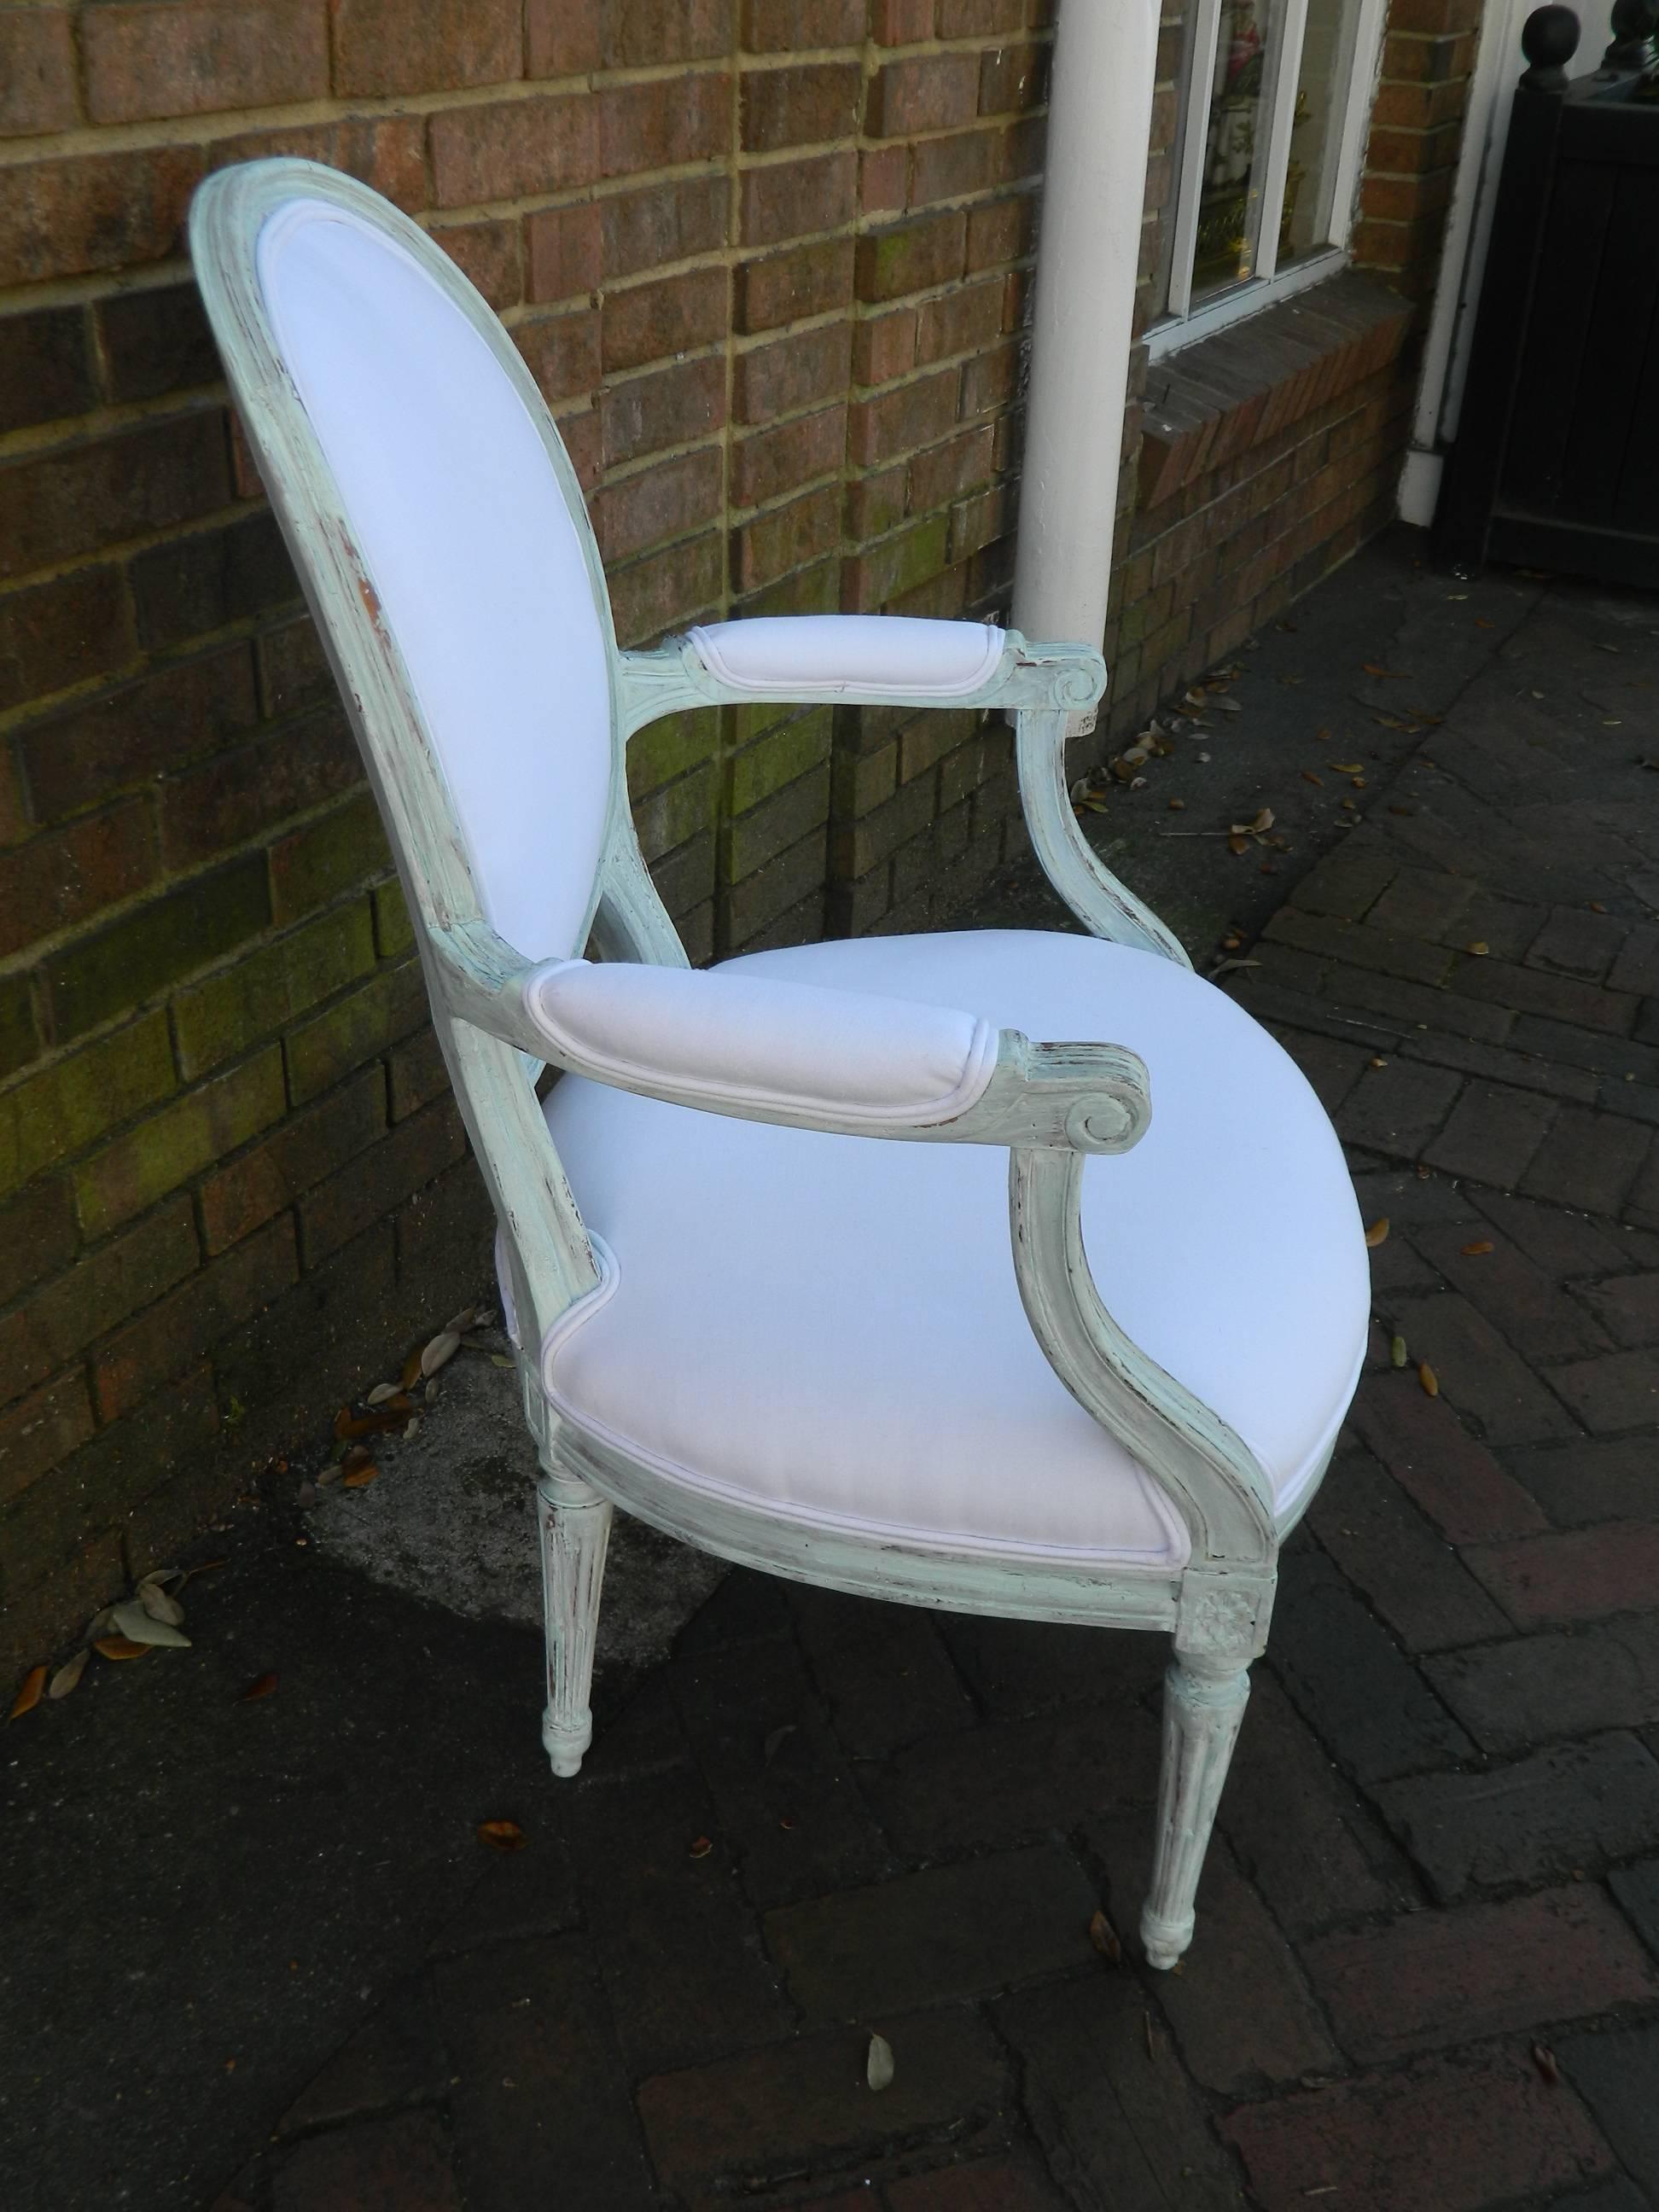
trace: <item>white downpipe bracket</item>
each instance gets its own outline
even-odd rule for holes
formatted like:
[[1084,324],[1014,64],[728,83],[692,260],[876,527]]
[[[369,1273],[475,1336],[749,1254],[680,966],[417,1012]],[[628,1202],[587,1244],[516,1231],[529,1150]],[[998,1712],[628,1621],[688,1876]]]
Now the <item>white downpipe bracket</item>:
[[[1158,0],[1062,0],[1056,28],[1036,284],[1027,431],[1021,486],[1012,622],[1029,636],[1100,645],[1105,626],[1140,245],[1160,9]],[[1073,735],[1093,729],[1095,712],[1073,717]]]

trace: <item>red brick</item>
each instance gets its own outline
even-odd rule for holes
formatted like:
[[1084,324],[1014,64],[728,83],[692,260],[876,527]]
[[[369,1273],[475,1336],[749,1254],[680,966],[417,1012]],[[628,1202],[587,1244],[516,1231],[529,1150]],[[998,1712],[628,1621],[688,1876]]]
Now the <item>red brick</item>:
[[1409,1915],[1376,1932],[1328,1937],[1305,1948],[1304,1961],[1344,2047],[1364,2063],[1591,2014],[1659,1994],[1659,1972],[1621,1917],[1598,1887],[1571,1885],[1505,1902]]
[[123,122],[272,105],[319,97],[328,91],[328,33],[324,0],[155,0],[137,5],[106,0],[79,18],[88,114],[94,123]]
[[349,96],[444,90],[515,79],[521,75],[523,57],[520,0],[331,0],[334,91]]
[[0,1415],[0,1502],[15,1496],[58,1463],[93,1433],[94,1419],[84,1376],[77,1370],[46,1384]]
[[543,193],[591,181],[599,167],[599,131],[594,100],[586,95],[531,98],[495,104],[475,104],[437,112],[428,120],[434,203],[440,209]]
[[425,118],[393,113],[378,116],[344,117],[329,123],[279,127],[216,141],[210,149],[210,166],[216,169],[232,163],[281,156],[310,159],[342,170],[364,181],[409,214],[423,210],[430,204],[427,183]]
[[759,504],[817,477],[839,471],[844,456],[846,439],[846,410],[836,404],[738,441],[733,447],[732,497],[738,507]]
[[553,405],[562,399],[590,395],[599,384],[601,318],[598,310],[582,310],[524,321],[516,325],[512,335],[544,398]]
[[1001,329],[1003,283],[995,278],[931,300],[920,310],[915,358],[920,366],[954,356],[975,352],[996,339]]
[[966,246],[967,218],[961,211],[939,213],[865,234],[858,240],[857,286],[860,300],[877,303],[945,283],[963,273]]
[[856,131],[862,80],[858,66],[851,63],[826,63],[744,71],[741,88],[741,143],[745,151],[762,152],[842,138]]
[[1001,179],[1002,132],[991,129],[979,129],[922,141],[911,149],[908,203],[913,209],[973,193]]
[[1659,1597],[1659,1525],[1638,1522],[1607,1524],[1564,1534],[1549,1534],[1501,1546],[1474,1548],[1467,1553],[1468,1564],[1521,1629],[1599,1619],[1616,1613],[1650,1609]]
[[118,569],[108,566],[81,568],[43,584],[0,595],[0,711],[120,666],[134,652],[131,617]]
[[782,338],[738,354],[735,367],[734,410],[739,422],[759,425],[842,393],[849,372],[852,332],[848,324],[836,324]]
[[621,568],[609,579],[613,612],[619,642],[630,647],[661,635],[672,627],[713,609],[721,596],[724,573],[722,534],[715,532]]
[[601,282],[601,214],[598,204],[586,202],[574,205],[537,211],[527,216],[525,228],[528,269],[526,295],[532,301],[562,301],[594,291]]
[[738,591],[748,592],[808,562],[838,544],[842,501],[839,485],[823,485],[781,507],[771,509],[742,526],[733,533],[734,580]]
[[759,53],[799,51],[860,44],[865,34],[866,0],[743,0],[743,44],[748,52]]
[[[1046,76],[1049,49],[1043,45],[1006,46],[986,52],[981,59],[977,104],[981,113],[993,114],[1019,111],[1039,104],[1046,95]],[[1152,143],[1161,143],[1154,127]]]
[[525,295],[520,227],[517,220],[478,222],[435,226],[430,234],[496,313],[519,304]]
[[851,302],[854,252],[854,240],[849,238],[818,240],[758,260],[741,264],[736,272],[734,319],[736,328],[746,336],[824,313]]
[[871,137],[890,138],[951,129],[973,121],[979,107],[980,56],[971,53],[938,53],[885,63],[872,79],[866,103],[866,131]]
[[607,468],[655,451],[697,441],[722,427],[726,416],[726,363],[719,356],[681,362],[607,387],[600,397],[599,418],[603,464]]
[[286,1216],[204,1268],[99,1348],[91,1364],[101,1420],[112,1421],[137,1405],[156,1386],[185,1371],[222,1337],[258,1311],[297,1277],[293,1222]]
[[141,801],[130,799],[57,832],[37,836],[0,857],[0,956],[13,953],[90,917],[148,887],[158,878],[158,860],[149,807]]
[[626,276],[718,250],[725,243],[728,194],[726,177],[717,174],[651,185],[635,191],[609,195],[598,204],[601,234],[601,274],[606,280]]
[[607,562],[623,560],[670,538],[682,537],[720,514],[722,501],[723,476],[721,456],[716,447],[661,459],[644,471],[605,487],[592,503],[592,521],[601,553]]
[[[76,306],[9,313],[0,319],[0,433],[83,413],[95,403],[87,314]],[[0,38],[7,19],[0,15]]]
[[70,127],[78,120],[75,50],[69,10],[61,8],[18,7],[0,13],[0,137],[27,136]]
[[1577,2099],[1558,2084],[1547,2086],[1524,2052],[1501,2052],[1422,2064],[1408,2071],[1358,2081],[1236,2111],[1223,2125],[1244,2159],[1253,2191],[1266,2212],[1306,2212],[1310,2198],[1323,2190],[1376,2212],[1480,2212],[1492,2204],[1569,2188],[1611,2170],[1611,2156]]
[[906,204],[908,161],[908,149],[901,143],[860,150],[860,207],[865,216],[900,212]]
[[740,179],[740,234],[744,244],[769,244],[833,229],[853,220],[858,210],[857,155],[846,149],[809,159],[793,159],[743,170]]
[[102,546],[185,520],[226,503],[229,495],[228,458],[222,412],[214,407],[139,426],[114,435],[86,441],[13,461],[0,477],[0,575],[14,575],[97,550]]
[[209,1176],[201,1188],[200,1200],[205,1249],[215,1256],[264,1224],[383,1133],[386,1120],[384,1079],[378,1065],[367,1069],[306,1111],[293,1115],[270,1136],[248,1147]]
[[944,40],[992,34],[1021,28],[1028,19],[1024,0],[938,0],[937,35]]
[[[888,2185],[885,2199],[892,2212],[1066,2212],[1066,2202],[1040,2169],[1023,2160],[995,2156],[979,2162],[951,2165]],[[841,2200],[847,2212],[853,2212],[867,2200],[866,2191]],[[832,2203],[824,2212],[838,2212]]]
[[588,105],[598,106],[600,174],[610,177],[714,157],[726,152],[730,121],[730,85],[725,75],[696,72],[640,84],[603,88]]
[[466,1138],[457,1107],[447,1095],[398,1124],[394,1131],[360,1154],[355,1162],[301,1198],[298,1209],[305,1267],[309,1272],[362,1231],[390,1216],[404,1199],[430,1182],[466,1150]]
[[561,76],[586,72],[599,66],[601,19],[598,6],[574,6],[571,0],[525,0],[526,75],[532,78]]
[[627,68],[725,55],[731,43],[732,0],[607,0],[602,10],[601,60],[607,68]]
[[99,1246],[0,1322],[0,1397],[9,1399],[33,1387],[70,1363],[93,1340],[168,1290],[195,1270],[200,1257],[190,1197],[182,1194],[155,1211],[131,1231]]
[[1018,341],[994,349],[985,348],[963,362],[960,374],[959,413],[965,421],[975,415],[1006,407],[1013,399],[1018,386],[1023,345]]
[[0,196],[0,287],[97,270],[131,268],[169,257],[179,249],[188,198],[204,173],[204,157],[199,147],[166,145],[149,149],[74,155],[9,167],[4,193]]
[[168,771],[258,720],[252,659],[245,642],[162,669],[91,704],[27,726],[18,743],[35,817],[48,823]]
[[924,41],[933,36],[934,0],[870,0],[870,36],[879,44],[890,46]]
[[169,871],[192,866],[247,842],[285,820],[351,789],[362,780],[361,763],[343,712],[331,700],[274,737],[268,730],[235,750],[218,751],[162,787],[160,807],[162,857]]
[[1600,1358],[1578,1362],[1552,1370],[1550,1381],[1589,1429],[1598,1432],[1637,1430],[1652,1433],[1659,1424],[1659,1352],[1644,1349],[1611,1353]]
[[945,369],[896,386],[872,398],[857,400],[848,410],[848,447],[850,459],[862,466],[874,465],[928,444],[955,427],[957,381],[956,370]]
[[690,271],[608,295],[604,304],[601,342],[603,367],[607,373],[639,367],[714,341],[726,334],[727,275],[721,268]]

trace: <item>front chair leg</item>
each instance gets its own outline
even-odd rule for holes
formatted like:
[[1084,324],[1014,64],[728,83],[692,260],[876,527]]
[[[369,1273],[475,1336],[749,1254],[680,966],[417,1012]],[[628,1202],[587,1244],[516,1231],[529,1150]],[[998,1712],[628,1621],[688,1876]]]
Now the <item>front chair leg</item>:
[[548,1698],[541,1734],[556,1777],[574,1777],[592,1739],[592,1714],[589,1701],[602,1583],[612,1513],[611,1503],[580,1479],[546,1465],[537,1486],[544,1608]]
[[1248,1644],[1232,1652],[1184,1652],[1177,1646],[1164,1681],[1163,1747],[1155,1862],[1152,1884],[1140,1923],[1146,1960],[1157,1969],[1172,1969],[1191,1943],[1194,1923],[1194,1901],[1215,1816],[1249,1692],[1248,1666],[1252,1647]]

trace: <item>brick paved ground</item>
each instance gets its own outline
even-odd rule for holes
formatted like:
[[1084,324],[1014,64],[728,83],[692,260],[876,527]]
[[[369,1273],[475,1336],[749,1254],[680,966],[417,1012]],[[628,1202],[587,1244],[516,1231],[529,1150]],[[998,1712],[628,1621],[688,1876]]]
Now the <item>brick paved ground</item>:
[[[530,1848],[481,1863],[427,1950],[293,2103],[216,2212],[411,2212],[799,2206],[894,2212],[1497,2211],[1497,2207],[1634,2212],[1659,2200],[1659,776],[1637,763],[1659,750],[1659,607],[1550,589],[1336,850],[1303,878],[1231,980],[1304,1062],[1349,1141],[1367,1219],[1392,1224],[1376,1254],[1376,1351],[1329,1480],[1286,1555],[1279,1609],[1206,1872],[1196,1947],[1176,1977],[1097,1955],[1087,1930],[1097,1904],[1133,1930],[1151,1832],[1159,1640],[927,1616],[734,1575],[604,1729],[580,1784],[535,1796]],[[897,2072],[880,2096],[861,2077],[869,2030],[890,2039]],[[1272,1193],[1240,1189],[1268,1240]]]

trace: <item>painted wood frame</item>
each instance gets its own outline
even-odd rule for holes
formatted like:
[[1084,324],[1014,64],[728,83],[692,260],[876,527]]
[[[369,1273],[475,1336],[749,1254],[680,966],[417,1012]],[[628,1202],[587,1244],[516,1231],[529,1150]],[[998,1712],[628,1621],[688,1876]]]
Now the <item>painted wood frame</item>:
[[[686,966],[686,956],[642,861],[626,799],[627,738],[659,714],[755,695],[723,688],[688,639],[637,653],[616,647],[602,572],[574,472],[526,367],[495,316],[436,245],[367,188],[314,164],[281,159],[223,171],[204,185],[191,210],[191,252],[235,398],[350,717],[405,888],[441,1045],[497,1219],[516,1322],[524,1411],[538,1445],[550,1700],[542,1732],[556,1773],[575,1773],[592,1733],[588,1692],[605,1553],[613,1505],[715,1555],[796,1579],[924,1606],[1173,1632],[1158,1854],[1142,1932],[1153,1964],[1172,1966],[1191,1937],[1193,1893],[1248,1689],[1247,1670],[1267,1634],[1281,1536],[1267,1477],[1242,1438],[1128,1339],[1101,1303],[1084,1255],[1079,1209],[1084,1158],[1136,1142],[1150,1114],[1145,1068],[1109,1043],[1046,1045],[1004,1031],[988,1087],[954,1120],[884,1132],[905,1140],[995,1142],[1010,1149],[1010,1240],[1022,1298],[1035,1336],[1064,1386],[1157,1482],[1186,1528],[1191,1555],[1182,1569],[1003,1556],[965,1540],[956,1552],[807,1523],[782,1509],[708,1498],[553,1413],[542,1389],[539,1352],[550,1325],[600,1282],[599,1268],[536,1097],[535,1079],[549,1059],[615,1080],[552,1047],[525,997],[538,965],[501,939],[483,915],[441,773],[401,655],[267,317],[254,258],[262,223],[296,198],[335,205],[378,228],[412,256],[483,339],[535,423],[583,546],[609,656],[612,756],[607,832],[587,910],[589,945],[601,957]],[[1068,716],[1093,704],[1106,680],[1099,653],[1088,645],[1032,644],[1008,632],[999,665],[979,690],[950,702],[1012,713],[1023,803],[1040,862],[1073,913],[1092,933],[1188,964],[1172,933],[1112,876],[1081,836],[1066,794],[1064,749]],[[831,1112],[768,1110],[702,1094],[706,1109],[833,1129],[849,1126]],[[852,702],[928,705],[882,686],[845,685],[833,695]]]

